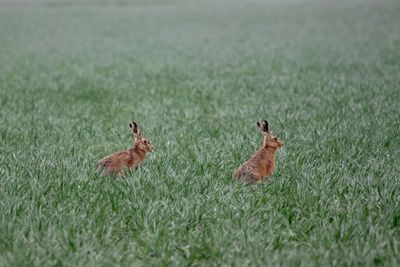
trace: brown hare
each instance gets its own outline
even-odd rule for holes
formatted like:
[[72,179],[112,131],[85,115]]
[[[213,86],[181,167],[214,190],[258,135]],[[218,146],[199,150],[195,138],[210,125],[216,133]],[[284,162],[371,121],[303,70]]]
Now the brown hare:
[[125,151],[115,153],[105,157],[98,162],[98,167],[102,168],[104,174],[107,175],[111,173],[119,174],[123,174],[123,169],[127,168],[130,169],[135,169],[144,162],[146,153],[152,151],[152,147],[151,142],[147,139],[141,137],[140,130],[135,122],[131,122],[129,125],[135,138],[132,148]]
[[256,182],[263,181],[264,179],[272,174],[275,168],[275,155],[277,150],[283,146],[283,142],[277,137],[269,133],[268,122],[264,120],[261,123],[257,121],[257,125],[263,135],[263,145],[250,159],[240,166],[234,174],[235,178],[238,180],[242,179],[248,182]]

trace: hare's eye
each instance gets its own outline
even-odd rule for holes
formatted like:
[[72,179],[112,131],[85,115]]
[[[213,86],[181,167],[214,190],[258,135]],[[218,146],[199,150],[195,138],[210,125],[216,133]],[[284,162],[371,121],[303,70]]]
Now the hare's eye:
[[272,140],[277,141],[277,138],[276,137]]
[[147,140],[144,140],[144,144],[147,144]]

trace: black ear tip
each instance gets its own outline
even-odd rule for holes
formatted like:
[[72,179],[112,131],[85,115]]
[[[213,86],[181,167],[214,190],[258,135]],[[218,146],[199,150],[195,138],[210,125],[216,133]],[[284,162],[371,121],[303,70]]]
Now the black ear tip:
[[267,125],[268,125],[268,122],[265,120],[262,121]]
[[257,126],[260,126],[260,124],[257,120]]
[[129,127],[132,128],[133,124],[132,126],[132,123],[129,123]]

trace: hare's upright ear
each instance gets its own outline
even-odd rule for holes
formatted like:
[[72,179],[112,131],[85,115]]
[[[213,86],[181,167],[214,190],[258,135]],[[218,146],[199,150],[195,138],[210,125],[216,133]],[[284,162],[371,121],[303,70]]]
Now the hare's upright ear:
[[260,122],[257,122],[257,125],[260,130],[262,134],[269,134],[269,130],[268,123],[266,120],[264,120]]
[[132,132],[136,137],[136,139],[141,139],[140,130],[140,129],[137,124],[133,121],[129,124],[130,129],[131,127]]

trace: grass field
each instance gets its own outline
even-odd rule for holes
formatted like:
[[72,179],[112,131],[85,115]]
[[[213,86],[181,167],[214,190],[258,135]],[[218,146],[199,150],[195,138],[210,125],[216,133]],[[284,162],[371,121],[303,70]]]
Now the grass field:
[[[396,1],[216,1],[170,1],[131,2],[0,1],[0,266],[224,266],[374,266],[399,266],[400,259],[400,3]],[[253,186],[232,182],[232,172],[261,145],[261,137],[254,123],[267,118],[274,133],[284,140],[286,146],[278,153],[276,171],[269,182]],[[142,128],[143,135],[152,141],[155,149],[142,168],[122,178],[100,176],[92,167],[103,156],[129,147],[132,141],[128,125],[134,118]]]

